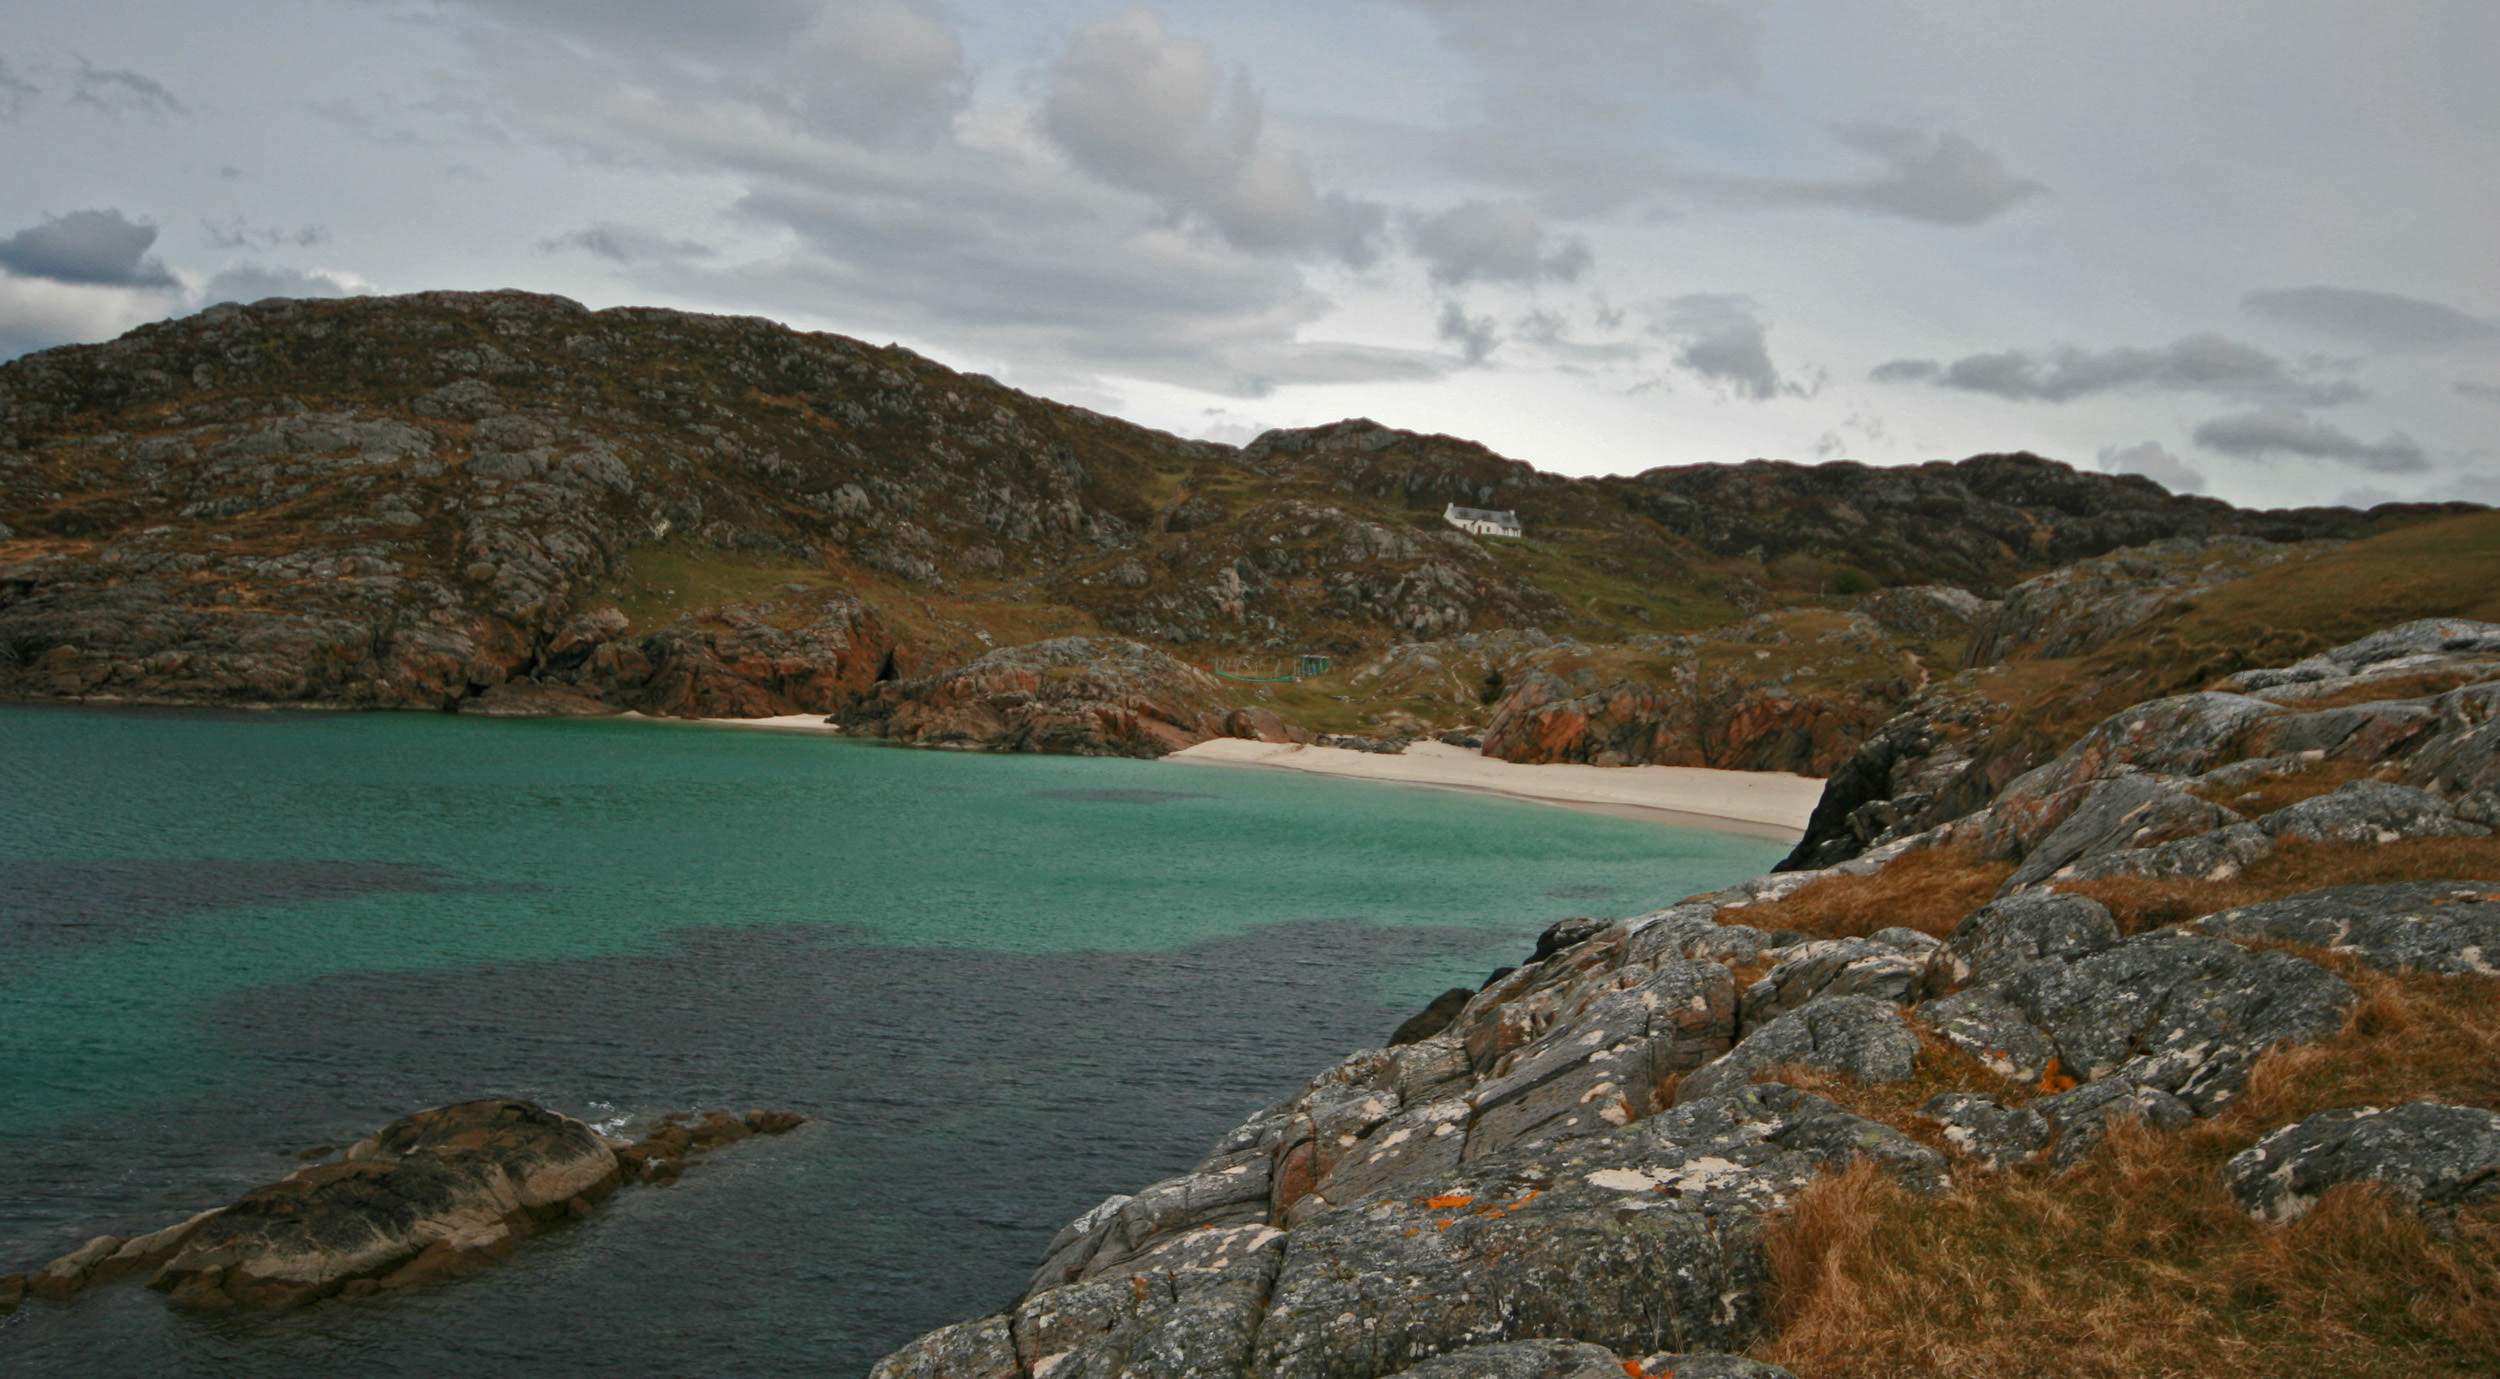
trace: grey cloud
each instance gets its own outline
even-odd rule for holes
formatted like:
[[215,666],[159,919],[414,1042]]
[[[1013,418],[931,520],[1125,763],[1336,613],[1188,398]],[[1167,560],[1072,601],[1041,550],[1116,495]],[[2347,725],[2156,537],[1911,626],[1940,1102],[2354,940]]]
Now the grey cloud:
[[1681,340],[1684,345],[1675,362],[1699,375],[1732,384],[1737,391],[1756,400],[1766,400],[1780,393],[1782,380],[1767,351],[1767,325],[1756,302],[1742,295],[1694,294],[1667,300],[1648,308],[1654,333]]
[[2435,302],[2385,292],[2324,286],[2252,291],[2242,299],[2243,308],[2252,314],[2353,340],[2384,351],[2446,350],[2500,341],[2500,325]]
[[0,241],[0,266],[20,275],[65,283],[167,289],[179,286],[159,260],[143,257],[158,235],[154,226],[129,221],[117,210],[87,210],[49,219]]
[[225,302],[249,303],[273,297],[296,298],[335,298],[365,294],[365,285],[330,272],[315,270],[310,272],[252,264],[230,266],[208,280],[199,303],[204,306]]
[[1878,366],[1869,377],[1878,382],[1932,381],[1941,386],[2022,401],[2063,402],[2090,395],[2128,389],[2188,391],[2309,406],[2331,406],[2365,400],[2369,392],[2348,380],[2303,378],[2270,354],[2210,333],[2187,337],[2160,348],[2122,347],[2096,352],[2065,345],[2041,352],[2007,351],[1967,356],[1944,366],[1928,360],[1898,360]]
[[2500,384],[2489,384],[2470,381],[2459,381],[2453,384],[2453,389],[2458,395],[2472,399],[2489,402],[2500,403]]
[[618,262],[703,258],[711,258],[718,252],[711,247],[694,240],[672,240],[648,228],[608,223],[603,223],[541,241],[542,252],[576,250]]
[[137,114],[160,118],[171,115],[188,113],[187,107],[165,87],[153,79],[127,69],[98,69],[80,57],[80,70],[73,80],[71,99],[114,115]]
[[1432,21],[1446,43],[1482,66],[1497,104],[1520,113],[1556,112],[1596,116],[1620,114],[1630,103],[1606,93],[1630,90],[1752,90],[1759,81],[1763,25],[1759,0],[1581,0],[1559,5],[1547,0],[1407,0]]
[[[873,144],[931,141],[942,136],[969,97],[961,40],[935,0],[736,0],[692,6],[673,0],[462,0],[462,8],[500,22],[592,47],[636,66],[647,79],[732,99],[815,132]],[[495,38],[480,36],[480,47],[497,47]]]
[[2202,493],[2208,484],[2205,476],[2191,468],[2180,458],[2155,441],[2148,440],[2133,446],[2103,448],[2098,455],[2098,467],[2105,473],[2139,475],[2150,479],[2174,493]]
[[1468,317],[1457,300],[1445,301],[1435,329],[1438,337],[1459,347],[1468,364],[1482,363],[1502,341],[1495,320],[1490,316]]
[[268,250],[288,247],[307,248],[328,243],[331,237],[326,227],[310,223],[291,230],[280,227],[254,225],[239,216],[225,221],[202,220],[203,235],[210,247],[229,250]]
[[1145,193],[1177,212],[1197,214],[1234,246],[1259,251],[1318,249],[1358,264],[1371,260],[1386,211],[1341,195],[1320,196],[1301,158],[1265,140],[1263,105],[1244,74],[1225,75],[1208,46],[1172,37],[1152,11],[1136,9],[1092,22],[1075,35],[1054,69],[1042,109],[1043,127],[1080,167],[1114,185]]
[[1412,218],[1406,230],[1411,247],[1426,261],[1431,279],[1439,285],[1454,286],[1476,281],[1533,284],[1543,281],[1575,282],[1593,263],[1593,256],[1584,242],[1573,238],[1546,252],[1546,230],[1532,208],[1513,202],[1468,201],[1434,216]]
[[0,58],[0,114],[13,119],[22,111],[26,101],[42,93],[42,88],[17,74],[4,58]]
[[2013,174],[1997,156],[1956,131],[1868,122],[1835,126],[1831,132],[1842,144],[1878,159],[1882,167],[1854,177],[1811,179],[1725,175],[1689,175],[1675,179],[1678,186],[1738,204],[1761,206],[1826,206],[1943,224],[1966,225],[1986,220],[2048,190],[2042,184]]
[[2418,473],[2430,468],[2422,447],[2402,432],[2395,432],[2373,445],[2293,409],[2271,409],[2237,416],[2221,418],[2201,424],[2192,435],[2197,444],[2225,454],[2251,459],[2280,454],[2330,460],[2378,473]]

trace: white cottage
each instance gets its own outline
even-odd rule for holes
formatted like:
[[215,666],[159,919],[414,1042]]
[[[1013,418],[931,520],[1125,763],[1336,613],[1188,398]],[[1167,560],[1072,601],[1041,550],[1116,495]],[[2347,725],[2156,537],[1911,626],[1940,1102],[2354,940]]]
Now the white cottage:
[[1474,509],[1450,504],[1445,508],[1444,519],[1452,526],[1472,534],[1518,538],[1525,534],[1515,511]]

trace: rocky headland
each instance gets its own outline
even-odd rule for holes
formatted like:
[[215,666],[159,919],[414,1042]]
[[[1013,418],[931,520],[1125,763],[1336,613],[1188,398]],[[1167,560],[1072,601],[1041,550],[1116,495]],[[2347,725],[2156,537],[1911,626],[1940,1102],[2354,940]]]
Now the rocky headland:
[[[2284,667],[2250,670],[2112,715],[1963,814],[1819,869],[1782,871],[1634,919],[1559,922],[1521,966],[1437,1000],[1382,1047],[1357,1052],[1243,1123],[1188,1172],[1108,1200],[1058,1233],[1022,1296],[1001,1312],[923,1336],[877,1366],[876,1379],[1038,1379],[1074,1375],[1312,1376],[1638,1374],[2094,1374],[2306,1372],[2469,1372],[2495,1355],[2489,1292],[2500,1276],[2500,854],[2500,625],[2445,618],[2404,624]],[[2063,1311],[1995,1316],[2028,1289]],[[2303,1256],[2333,1258],[2320,1280],[2280,1274]],[[2366,1311],[2391,1291],[2405,1296],[2402,1321]]]

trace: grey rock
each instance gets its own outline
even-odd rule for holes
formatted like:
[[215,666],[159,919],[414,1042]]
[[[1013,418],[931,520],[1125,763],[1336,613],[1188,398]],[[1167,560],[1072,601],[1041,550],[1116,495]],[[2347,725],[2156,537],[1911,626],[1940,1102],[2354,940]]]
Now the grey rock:
[[1553,1127],[1593,1132],[1645,1116],[1657,1109],[1653,1089],[1664,1077],[1698,1068],[1726,1054],[1736,1038],[1736,997],[1727,967],[1711,961],[1673,960],[1662,963],[1636,987],[1600,994],[1585,1011],[1509,1057],[1468,1096],[1477,1111],[1465,1152],[1471,1160]]
[[923,1335],[875,1364],[868,1379],[1023,1379],[1024,1372],[1016,1354],[1008,1319],[1000,1315],[951,1325]]
[[2490,882],[2443,880],[2329,888],[2207,915],[2192,923],[2198,931],[2233,940],[2273,940],[2307,945],[2356,956],[2382,969],[2422,971],[2447,976],[2500,976],[2500,886]]
[[1801,1063],[1848,1074],[1870,1084],[1910,1077],[1919,1046],[1893,1003],[1873,995],[1847,995],[1822,998],[1774,1020],[1747,1037],[1726,1055],[1684,1079],[1675,1096],[1678,1105],[1730,1092],[1748,1083],[1757,1072],[1782,1064]]
[[1080,1220],[1085,1230],[1064,1229],[1032,1281],[1031,1289],[1039,1290],[1111,1272],[1176,1235],[1208,1227],[1266,1223],[1270,1209],[1272,1155],[1256,1149],[1241,1152],[1199,1171],[1166,1179],[1127,1197],[1113,1199]]
[[1037,1379],[1177,1379],[1181,1376],[1236,1375],[1242,1371],[1284,1251],[1285,1233],[1261,1224],[1201,1229],[1172,1238],[1111,1274],[1032,1294],[1015,1309],[1010,1325],[1016,1349]]
[[2229,1161],[2222,1174],[2235,1199],[2253,1216],[2282,1224],[2307,1213],[2328,1189],[2342,1182],[2381,1182],[2400,1200],[2431,1217],[2454,1212],[2459,1207],[2500,1198],[2500,1112],[2419,1101],[2388,1110],[2366,1107],[2328,1111],[2275,1131]]
[[1926,1002],[1915,1009],[1917,1016],[1928,1028],[1999,1075],[2025,1082],[2040,1080],[2059,1053],[2051,1036],[2031,1021],[2026,1012],[1997,997],[1992,987],[1978,987]]
[[1870,994],[1904,1005],[1916,1001],[1928,962],[1924,950],[1912,957],[1891,945],[1860,938],[1812,941],[1779,951],[1787,954],[1763,977],[1746,990],[1740,1004],[1740,1029],[1749,1032],[1824,995]]
[[2104,853],[2070,863],[2047,879],[2057,882],[2078,882],[2116,878],[2229,880],[2251,864],[2275,851],[2277,840],[2257,823],[2241,823],[2155,846]]
[[2259,827],[2278,839],[2356,843],[2385,843],[2407,838],[2443,836],[2486,836],[2490,829],[2455,818],[2441,798],[2419,788],[2372,780],[2350,782],[2332,793],[2301,801],[2256,821]]
[[2206,832],[2244,821],[2237,813],[2177,790],[2168,778],[2132,773],[2090,785],[2062,824],[2031,848],[2005,886],[2008,891],[2034,885],[2080,859]]
[[1677,1379],[1795,1379],[1788,1370],[1739,1356],[1713,1353],[1662,1353],[1626,1359],[1603,1347],[1569,1340],[1532,1340],[1469,1347],[1426,1360],[1402,1372],[1403,1379],[1621,1379],[1634,1367],[1645,1375]]
[[1823,1170],[1843,1167],[1871,1143],[1924,1189],[1945,1180],[1941,1155],[1792,1087],[1748,1087],[1735,1094],[1686,1105],[1608,1133],[1529,1144],[1340,1208],[1293,1231],[1252,1353],[1251,1373],[1264,1379],[1373,1379],[1467,1347],[1538,1338],[1571,1337],[1626,1355],[1739,1349],[1761,1330],[1765,1269],[1760,1240],[1763,1219]]
[[2176,1095],[2204,1116],[2236,1095],[2257,1055],[2279,1041],[2318,1039],[2337,1030],[2354,997],[2349,985],[2310,962],[2281,952],[2253,953],[2221,940],[2176,930],[2143,935],[2074,962],[2038,962],[1985,989],[2050,1036],[2066,1074],[2087,1082],[2117,1075]]
[[2004,978],[2025,965],[2048,959],[2076,959],[2117,945],[2122,937],[2108,908],[2086,897],[2026,891],[1985,905],[1961,920],[1932,959],[1931,972],[1945,984],[1984,984]]
[[1991,1169],[2003,1169],[2032,1159],[2049,1142],[2053,1131],[2048,1119],[2030,1108],[2010,1108],[1986,1096],[1969,1093],[1946,1093],[1930,1099],[1919,1108],[1918,1116],[1941,1123],[1945,1139]]
[[2034,1103],[2031,1109],[2053,1129],[2056,1139],[2050,1154],[2050,1167],[2062,1171],[2084,1162],[2106,1137],[2111,1123],[2124,1119],[2141,1120],[2165,1132],[2182,1128],[2197,1118],[2197,1112],[2182,1100],[2159,1088],[2143,1085],[2122,1076],[2088,1083]]

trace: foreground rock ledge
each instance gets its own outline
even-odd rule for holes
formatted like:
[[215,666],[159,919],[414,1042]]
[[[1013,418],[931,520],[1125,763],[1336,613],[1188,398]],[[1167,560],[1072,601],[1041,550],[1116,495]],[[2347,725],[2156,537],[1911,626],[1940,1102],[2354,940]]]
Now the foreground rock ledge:
[[134,1240],[100,1236],[34,1274],[0,1280],[0,1299],[13,1303],[19,1290],[55,1301],[153,1268],[150,1285],[179,1306],[203,1311],[288,1310],[331,1296],[365,1296],[483,1267],[547,1224],[591,1216],[596,1203],[629,1179],[672,1183],[692,1156],[754,1134],[786,1132],[804,1120],[791,1112],[756,1111],[738,1119],[716,1111],[697,1121],[674,1115],[640,1143],[608,1140],[580,1121],[520,1099],[495,1098],[455,1104],[404,1117],[349,1149],[339,1162],[308,1166],[229,1205]]

